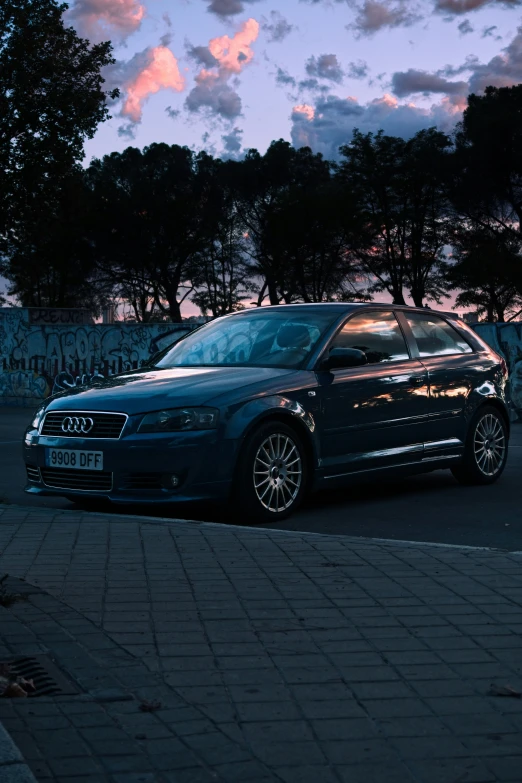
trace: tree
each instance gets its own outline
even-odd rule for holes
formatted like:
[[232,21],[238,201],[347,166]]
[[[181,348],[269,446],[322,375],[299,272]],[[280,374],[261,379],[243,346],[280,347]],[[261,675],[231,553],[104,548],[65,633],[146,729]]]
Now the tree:
[[109,117],[105,99],[117,97],[117,91],[105,93],[101,68],[113,62],[110,42],[92,46],[63,24],[62,14],[67,7],[52,0],[4,0],[0,5],[0,194],[0,249],[3,259],[0,269],[12,283],[11,290],[24,303],[40,302],[60,306],[85,304],[85,287],[77,286],[88,279],[84,249],[80,252],[71,228],[74,223],[78,229],[81,216],[73,216],[67,201],[73,190],[75,199],[81,189],[75,165],[83,158],[83,141],[93,136],[98,124]]
[[140,320],[151,320],[156,311],[168,315],[173,322],[181,322],[181,304],[195,291],[192,279],[198,260],[216,237],[220,224],[220,206],[223,196],[216,174],[217,162],[204,152],[195,155],[190,149],[176,145],[153,144],[143,150],[129,147],[122,153],[114,153],[92,163],[87,173],[88,180],[96,206],[92,232],[99,272],[104,279],[117,284],[120,295],[132,303],[136,316]]
[[0,168],[2,175],[0,182],[0,235],[13,224],[19,225],[18,215],[71,171],[74,163],[82,159],[84,140],[93,136],[98,124],[108,118],[107,97],[117,97],[117,91],[105,93],[101,68],[113,62],[110,42],[93,45],[77,36],[74,30],[64,26],[62,15],[67,6],[52,0],[3,0],[0,6]]
[[201,251],[195,257],[191,266],[191,281],[195,289],[191,299],[201,310],[204,315],[221,316],[243,308],[242,302],[256,289],[246,251],[246,238],[242,223],[236,209],[234,195],[229,185],[225,167],[218,161],[214,161],[214,176],[218,185],[220,198],[214,198],[214,215],[204,233],[205,241]]
[[8,235],[7,251],[9,259],[8,273],[9,277],[8,293],[16,298],[22,306],[51,307],[83,307],[98,315],[111,296],[111,287],[96,277],[92,245],[87,231],[92,205],[84,180],[84,173],[81,167],[76,167],[60,182],[60,187],[29,219],[21,221],[14,233]]
[[314,161],[310,156],[310,162],[315,166],[319,162],[319,170],[315,169],[315,176],[300,176],[277,200],[276,206],[267,222],[266,228],[274,254],[283,264],[287,300],[308,302],[332,301],[336,299],[349,300],[363,296],[356,269],[349,248],[355,241],[356,226],[353,207],[330,175],[330,167],[323,166],[323,161]]
[[364,232],[352,249],[362,271],[372,278],[371,290],[378,292],[386,290],[397,304],[404,304],[406,290],[417,306],[422,306],[426,299],[439,302],[447,289],[445,277],[444,248],[448,240],[448,202],[446,192],[445,177],[450,139],[444,134],[433,129],[419,131],[411,140],[387,136],[383,132],[363,134],[355,130],[350,144],[341,147],[341,153],[345,160],[337,167],[337,176],[359,208],[359,217],[364,227]]
[[295,188],[318,186],[321,182],[328,181],[330,164],[319,155],[314,155],[309,148],[296,149],[281,139],[272,143],[263,157],[256,149],[249,150],[242,161],[228,161],[226,165],[230,183],[236,197],[236,208],[249,239],[248,248],[255,272],[261,280],[258,302],[260,306],[268,294],[270,304],[294,301],[297,295],[294,270],[290,261],[281,215],[294,198]]
[[468,106],[457,129],[453,171],[452,199],[459,219],[465,219],[497,235],[507,232],[520,242],[522,238],[522,84],[511,87],[487,87],[483,95],[469,95]]
[[451,268],[450,281],[459,291],[456,301],[457,306],[474,306],[480,316],[485,315],[488,322],[511,320],[522,313],[522,267],[518,244],[512,237],[505,237],[503,242],[488,229],[463,225],[454,243],[456,264]]

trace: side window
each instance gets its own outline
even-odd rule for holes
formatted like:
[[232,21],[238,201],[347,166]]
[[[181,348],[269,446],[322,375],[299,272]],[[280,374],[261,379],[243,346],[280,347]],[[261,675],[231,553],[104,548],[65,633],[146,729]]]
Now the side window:
[[472,353],[472,349],[463,337],[449,324],[438,316],[421,313],[406,312],[405,314],[419,348],[420,357],[424,357]]
[[362,312],[349,319],[344,325],[340,333],[334,338],[331,347],[354,348],[363,351],[366,355],[369,363],[389,362],[409,359],[409,353],[401,329],[393,312]]

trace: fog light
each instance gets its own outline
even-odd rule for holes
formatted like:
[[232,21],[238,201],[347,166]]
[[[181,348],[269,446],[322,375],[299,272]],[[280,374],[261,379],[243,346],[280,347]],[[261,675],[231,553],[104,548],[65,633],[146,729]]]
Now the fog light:
[[179,486],[180,482],[180,480],[178,476],[174,474],[172,474],[169,480],[170,486],[174,488]]

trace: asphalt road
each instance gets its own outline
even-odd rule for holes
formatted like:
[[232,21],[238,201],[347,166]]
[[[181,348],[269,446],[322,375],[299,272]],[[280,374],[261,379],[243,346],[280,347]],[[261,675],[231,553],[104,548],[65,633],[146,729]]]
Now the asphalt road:
[[[376,480],[340,491],[319,494],[311,498],[301,511],[282,524],[280,528],[323,533],[500,548],[515,551],[522,550],[522,424],[513,424],[509,460],[503,476],[496,484],[486,487],[461,487],[448,471],[439,471],[398,481]],[[31,410],[19,408],[0,408],[0,500],[14,504],[74,509],[74,504],[60,498],[30,496],[24,493],[25,477],[21,442],[24,430],[31,416]],[[176,517],[194,520],[230,522],[226,509],[207,507],[175,507],[171,511],[137,508],[135,513]]]

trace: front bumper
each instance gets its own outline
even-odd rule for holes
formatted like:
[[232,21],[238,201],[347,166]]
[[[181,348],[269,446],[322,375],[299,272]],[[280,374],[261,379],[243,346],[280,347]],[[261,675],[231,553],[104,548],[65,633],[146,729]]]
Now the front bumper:
[[[217,430],[145,435],[131,434],[117,439],[104,439],[73,437],[48,437],[39,435],[37,431],[27,431],[24,443],[24,459],[30,475],[25,491],[31,494],[52,495],[83,498],[106,498],[116,504],[157,504],[191,502],[203,500],[225,500],[230,492],[239,441],[221,439]],[[103,476],[93,471],[70,471],[65,468],[52,472],[52,480],[46,461],[47,447],[99,451],[103,452]],[[178,476],[179,484],[174,488],[169,483],[172,475]],[[87,488],[90,478],[95,489]],[[67,487],[54,485],[67,483]]]

